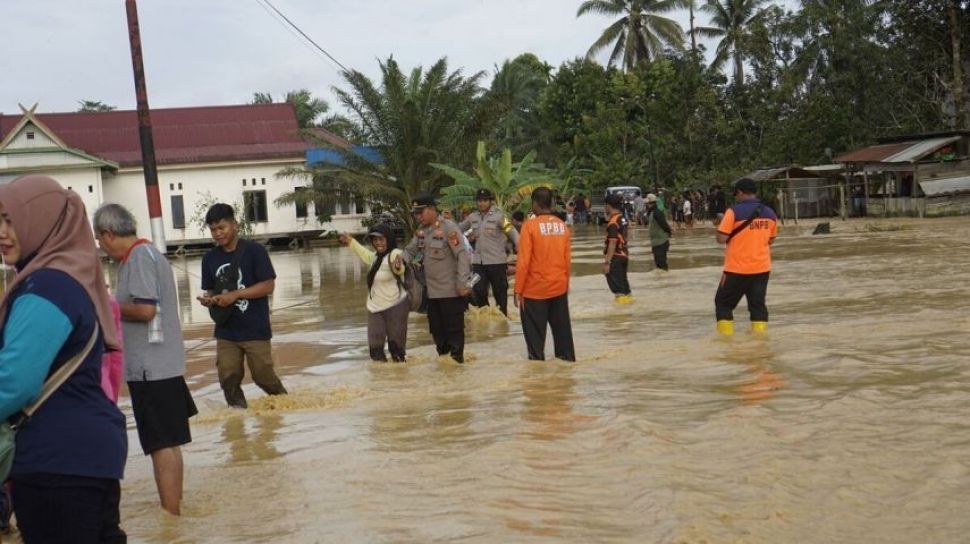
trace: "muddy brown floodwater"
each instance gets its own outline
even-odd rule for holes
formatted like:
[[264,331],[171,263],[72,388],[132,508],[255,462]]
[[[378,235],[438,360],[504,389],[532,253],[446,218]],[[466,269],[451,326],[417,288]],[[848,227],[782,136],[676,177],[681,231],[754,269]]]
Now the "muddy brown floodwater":
[[[199,259],[175,260],[190,359],[188,378],[202,413],[193,422],[194,443],[185,448],[186,480],[184,515],[178,521],[159,513],[149,459],[142,456],[130,426],[131,453],[123,486],[122,516],[132,542],[347,542],[619,542],[698,543],[967,542],[970,534],[966,503],[970,490],[970,250],[970,219],[833,222],[831,236],[811,236],[814,223],[783,227],[774,248],[775,264],[768,295],[771,323],[767,338],[748,335],[746,309],[738,312],[738,335],[725,341],[714,334],[713,298],[722,259],[710,226],[674,238],[668,275],[653,271],[644,229],[634,231],[631,281],[636,302],[616,307],[599,272],[602,230],[577,227],[570,301],[579,362],[527,362],[519,323],[470,314],[465,366],[436,360],[423,316],[412,315],[407,365],[370,363],[365,343],[365,271],[348,249],[334,248],[271,254],[279,276],[273,301],[276,363],[292,396],[268,401],[250,384],[245,388],[253,407],[244,413],[226,410],[215,377],[209,321],[194,299],[199,290]],[[121,401],[132,425],[128,401]]]

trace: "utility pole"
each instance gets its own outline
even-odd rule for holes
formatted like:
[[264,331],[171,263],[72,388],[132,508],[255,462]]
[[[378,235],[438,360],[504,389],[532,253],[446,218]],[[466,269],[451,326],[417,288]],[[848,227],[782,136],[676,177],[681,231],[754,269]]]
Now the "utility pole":
[[141,152],[150,220],[152,239],[155,246],[164,254],[167,250],[163,222],[154,145],[144,69],[136,0],[125,0],[130,45],[137,103],[137,111]]

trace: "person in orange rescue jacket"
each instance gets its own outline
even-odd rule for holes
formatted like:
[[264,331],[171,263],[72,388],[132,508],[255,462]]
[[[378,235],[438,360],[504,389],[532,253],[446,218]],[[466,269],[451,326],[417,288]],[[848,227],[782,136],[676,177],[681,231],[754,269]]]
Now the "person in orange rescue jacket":
[[552,213],[552,191],[541,186],[532,192],[532,209],[535,216],[524,223],[519,237],[519,255],[516,269],[514,293],[516,304],[520,311],[522,326],[530,360],[544,360],[544,351],[547,326],[551,327],[554,344],[555,357],[567,361],[576,361],[568,304],[568,293],[571,264],[571,233],[565,222]]
[[737,203],[725,212],[716,234],[718,243],[726,245],[723,274],[715,297],[715,306],[718,331],[726,336],[734,333],[733,311],[742,297],[746,297],[753,332],[767,332],[768,312],[765,300],[771,267],[770,247],[777,234],[777,217],[772,209],[764,204],[757,198],[755,181],[743,177],[735,183],[734,192]]

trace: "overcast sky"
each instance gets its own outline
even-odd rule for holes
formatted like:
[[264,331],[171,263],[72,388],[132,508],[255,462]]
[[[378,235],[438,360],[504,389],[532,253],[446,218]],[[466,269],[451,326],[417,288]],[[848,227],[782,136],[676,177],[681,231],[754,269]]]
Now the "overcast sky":
[[[418,65],[427,66],[447,55],[451,69],[462,68],[467,75],[483,69],[491,74],[496,63],[528,51],[554,66],[583,54],[612,19],[591,15],[574,17],[581,0],[270,0],[277,7],[341,63],[376,78],[378,60],[393,54],[405,69]],[[197,106],[247,103],[256,90],[279,96],[291,89],[305,88],[333,103],[332,86],[342,84],[338,67],[298,38],[257,0],[140,0],[138,4],[151,107]],[[6,50],[0,54],[0,113],[19,114],[18,102],[28,106],[39,101],[38,112],[75,111],[81,99],[99,100],[125,110],[135,107],[124,0],[0,0],[0,22]],[[686,27],[687,13],[673,14]],[[699,24],[707,23],[704,14],[699,15]]]

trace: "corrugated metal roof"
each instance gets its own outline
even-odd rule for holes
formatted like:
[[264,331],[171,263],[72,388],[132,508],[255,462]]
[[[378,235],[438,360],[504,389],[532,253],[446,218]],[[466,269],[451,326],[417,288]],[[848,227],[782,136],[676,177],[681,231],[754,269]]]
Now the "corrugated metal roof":
[[836,161],[842,163],[867,163],[871,162],[894,163],[908,163],[917,161],[945,146],[960,139],[959,135],[901,142],[875,145],[852,151],[836,157]]
[[948,195],[966,193],[970,192],[970,174],[962,176],[939,178],[923,181],[919,183],[922,190],[927,196],[931,197]]
[[[174,164],[283,158],[302,158],[308,147],[301,136],[292,105],[284,104],[267,104],[153,109],[151,113],[157,164]],[[136,110],[91,113],[66,113],[36,114],[37,119],[45,124],[70,146],[94,155],[117,162],[122,166],[136,166],[142,164]],[[0,138],[16,125],[20,116],[0,115]]]
[[757,170],[744,176],[755,181],[781,180],[788,179],[818,179],[822,177],[819,173],[809,171],[799,167],[791,166]]

